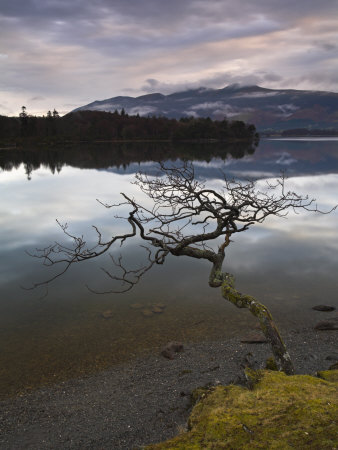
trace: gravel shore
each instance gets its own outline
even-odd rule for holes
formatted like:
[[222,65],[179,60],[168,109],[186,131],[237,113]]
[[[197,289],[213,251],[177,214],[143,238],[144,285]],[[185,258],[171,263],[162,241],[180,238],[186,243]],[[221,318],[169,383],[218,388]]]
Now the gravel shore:
[[[134,449],[172,437],[185,427],[190,409],[190,392],[197,387],[209,384],[227,384],[238,380],[244,360],[248,359],[257,367],[264,367],[264,362],[271,354],[268,344],[243,344],[237,339],[232,339],[226,342],[184,343],[184,352],[175,354],[174,360],[166,359],[160,355],[148,355],[123,365],[115,366],[103,372],[80,379],[74,379],[49,387],[45,387],[18,397],[5,400],[0,405],[0,448],[8,450],[31,449]],[[305,330],[290,332],[285,338],[297,372],[313,374],[318,370],[325,370],[338,359],[336,347],[336,331]]]

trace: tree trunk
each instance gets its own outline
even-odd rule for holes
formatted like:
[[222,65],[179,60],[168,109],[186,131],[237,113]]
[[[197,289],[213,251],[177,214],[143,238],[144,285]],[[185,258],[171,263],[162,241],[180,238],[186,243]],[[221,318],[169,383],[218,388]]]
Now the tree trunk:
[[208,250],[202,250],[190,247],[185,247],[177,253],[171,252],[176,255],[184,255],[200,259],[201,258],[207,259],[213,263],[209,277],[209,287],[221,287],[223,297],[239,308],[247,308],[259,320],[261,328],[264,334],[271,346],[272,350],[278,370],[283,371],[288,375],[292,375],[294,371],[293,365],[289,354],[270,313],[267,307],[258,302],[254,297],[242,294],[235,289],[234,282],[234,277],[230,274],[222,271],[222,267],[225,255],[224,251],[230,242],[230,234],[226,236],[224,244],[219,247],[218,254]]
[[209,278],[209,285],[212,287],[221,287],[223,297],[239,308],[247,308],[259,320],[262,331],[270,344],[278,369],[291,376],[294,372],[293,365],[289,354],[270,313],[267,307],[258,302],[254,297],[242,294],[235,289],[234,282],[234,277],[228,273],[222,272],[222,266],[224,258],[224,247],[229,244],[229,239],[214,257],[213,264]]
[[268,309],[251,296],[242,294],[235,289],[234,284],[234,279],[231,275],[227,274],[223,278],[221,286],[223,297],[239,308],[248,308],[252,314],[258,318],[262,330],[268,341],[271,345],[278,369],[285,372],[286,374],[291,375],[294,373],[293,365],[289,354],[270,313]]

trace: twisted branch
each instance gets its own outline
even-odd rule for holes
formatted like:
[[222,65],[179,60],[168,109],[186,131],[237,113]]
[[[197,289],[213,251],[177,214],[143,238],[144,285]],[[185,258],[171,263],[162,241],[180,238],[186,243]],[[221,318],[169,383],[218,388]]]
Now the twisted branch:
[[147,259],[145,264],[136,269],[125,269],[121,256],[117,259],[110,255],[114,265],[122,275],[117,275],[104,268],[101,268],[110,280],[121,282],[121,289],[104,291],[104,293],[125,292],[129,290],[156,264],[163,264],[168,254],[209,260],[212,264],[208,282],[211,287],[221,287],[223,296],[240,308],[248,308],[259,320],[263,331],[270,343],[279,367],[287,373],[293,373],[292,365],[283,342],[267,308],[252,297],[239,293],[234,286],[233,277],[222,270],[226,249],[230,244],[234,234],[246,231],[253,225],[262,223],[270,216],[285,217],[290,210],[297,212],[303,210],[329,214],[335,207],[325,212],[319,210],[314,199],[286,190],[286,180],[284,175],[274,182],[267,181],[264,188],[259,189],[256,181],[229,180],[225,175],[223,189],[219,191],[206,187],[204,183],[195,178],[193,164],[185,163],[180,167],[167,167],[160,163],[160,173],[156,178],[138,172],[134,182],[152,202],[152,206],[147,208],[126,194],[122,192],[123,202],[116,205],[99,202],[108,209],[124,206],[131,207],[127,217],[115,216],[128,222],[130,229],[129,233],[117,235],[105,240],[97,227],[93,227],[97,236],[96,245],[88,246],[83,236],[72,235],[68,230],[68,225],[58,224],[72,245],[68,246],[57,242],[43,249],[37,249],[32,256],[42,259],[44,265],[48,266],[63,263],[64,267],[58,274],[45,281],[34,284],[32,288],[49,283],[65,273],[73,264],[98,257],[109,251],[116,243],[121,247],[129,239],[138,236],[156,251],[153,255],[150,248],[146,246]]

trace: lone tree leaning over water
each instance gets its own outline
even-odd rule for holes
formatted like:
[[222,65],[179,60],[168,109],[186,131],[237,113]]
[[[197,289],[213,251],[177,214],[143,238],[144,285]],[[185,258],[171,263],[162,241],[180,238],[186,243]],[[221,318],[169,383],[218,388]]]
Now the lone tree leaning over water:
[[284,343],[268,309],[253,297],[236,291],[233,275],[222,270],[226,249],[230,244],[233,235],[248,230],[251,225],[264,222],[268,216],[285,216],[289,210],[299,210],[318,211],[313,199],[285,190],[285,180],[283,176],[274,182],[266,181],[266,185],[260,189],[256,181],[242,182],[224,178],[224,185],[222,190],[209,189],[204,183],[195,179],[193,165],[185,164],[181,167],[166,167],[160,163],[161,173],[156,178],[141,173],[137,173],[135,183],[151,201],[151,207],[148,208],[122,192],[123,202],[117,205],[103,204],[108,208],[127,206],[129,210],[128,217],[123,217],[129,224],[129,232],[105,240],[98,228],[94,227],[97,234],[97,243],[90,248],[82,237],[74,236],[69,233],[67,225],[60,224],[63,231],[71,240],[72,246],[57,243],[38,251],[35,256],[43,259],[44,264],[48,266],[60,263],[65,263],[64,269],[49,280],[35,285],[46,284],[66,272],[72,264],[97,257],[112,249],[114,244],[122,245],[128,240],[137,236],[143,240],[147,257],[144,266],[135,270],[124,267],[121,256],[116,260],[111,256],[119,274],[103,269],[110,279],[123,283],[120,290],[113,289],[107,292],[124,292],[129,290],[139,281],[142,276],[156,264],[163,264],[169,254],[176,256],[186,256],[210,261],[209,287],[221,289],[222,296],[239,308],[247,308],[259,320],[262,331],[270,343],[278,368],[288,374],[293,374],[293,365]]

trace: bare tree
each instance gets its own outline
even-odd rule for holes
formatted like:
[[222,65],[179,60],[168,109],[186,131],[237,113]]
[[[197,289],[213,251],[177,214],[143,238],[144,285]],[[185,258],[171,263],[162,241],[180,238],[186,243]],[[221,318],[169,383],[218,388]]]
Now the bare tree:
[[224,185],[222,190],[211,189],[195,178],[193,164],[185,164],[181,167],[166,167],[160,163],[160,173],[156,178],[141,173],[137,174],[134,182],[152,202],[149,208],[122,192],[123,202],[116,205],[102,204],[108,208],[127,206],[129,211],[128,216],[123,218],[129,223],[130,228],[129,232],[104,239],[98,228],[94,227],[98,239],[93,247],[88,246],[83,236],[73,236],[68,230],[68,226],[58,223],[71,241],[71,246],[57,243],[37,251],[34,256],[42,258],[45,265],[65,264],[55,276],[44,282],[35,284],[34,287],[48,283],[65,272],[75,263],[98,257],[105,253],[118,243],[121,247],[127,240],[137,236],[143,240],[147,256],[145,265],[134,270],[125,268],[121,256],[117,259],[110,255],[117,269],[113,272],[103,269],[110,279],[121,283],[120,289],[113,288],[110,292],[124,292],[130,290],[148,270],[156,264],[163,264],[169,254],[208,260],[211,264],[208,286],[221,289],[222,296],[239,308],[247,308],[259,321],[262,331],[270,343],[278,368],[288,374],[292,374],[294,369],[285,345],[267,307],[260,303],[253,297],[239,292],[235,287],[234,277],[223,269],[226,249],[230,244],[233,235],[248,230],[250,226],[264,222],[270,216],[284,217],[290,211],[304,210],[320,212],[313,199],[286,190],[284,176],[273,182],[267,182],[263,189],[254,181],[241,182],[224,178]]

